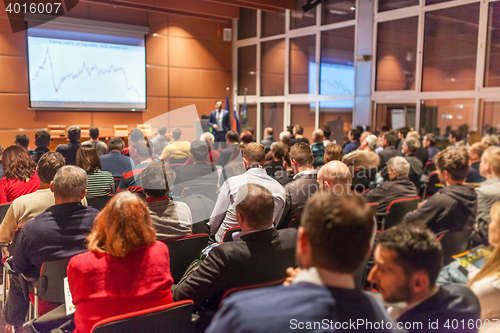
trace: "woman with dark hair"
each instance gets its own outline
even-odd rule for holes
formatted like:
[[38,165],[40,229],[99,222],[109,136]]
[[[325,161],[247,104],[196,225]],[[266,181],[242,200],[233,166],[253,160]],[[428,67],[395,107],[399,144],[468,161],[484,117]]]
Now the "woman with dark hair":
[[93,229],[87,238],[89,251],[71,258],[67,269],[69,286],[76,309],[74,320],[77,333],[91,332],[93,325],[104,319],[122,314],[164,305],[173,302],[171,288],[173,281],[170,271],[170,264],[168,248],[164,243],[157,241],[150,214],[144,201],[134,194],[127,191],[116,194],[96,218]]
[[36,172],[36,166],[33,160],[26,150],[17,146],[10,146],[4,151],[2,161],[2,166],[4,170],[4,176],[0,181],[0,204],[12,202],[15,199],[23,195],[35,192],[40,189],[39,178]]
[[105,196],[114,193],[114,181],[113,176],[110,172],[101,170],[101,164],[99,156],[94,147],[86,145],[82,145],[77,151],[76,160],[76,165],[85,170],[87,174],[88,179],[87,192],[86,197],[96,197]]

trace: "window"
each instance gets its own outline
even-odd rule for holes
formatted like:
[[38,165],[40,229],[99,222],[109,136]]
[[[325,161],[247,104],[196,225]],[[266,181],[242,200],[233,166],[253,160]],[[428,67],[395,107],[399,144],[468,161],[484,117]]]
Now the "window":
[[261,24],[261,33],[262,37],[266,37],[285,33],[285,15],[286,11],[282,9],[276,12],[272,12],[262,11]]
[[245,8],[241,7],[240,10],[240,18],[238,21],[238,38],[239,40],[258,36],[257,35],[257,28],[256,23],[257,11],[252,9]]
[[356,1],[352,0],[324,0],[322,7],[322,25],[341,22],[355,19]]
[[286,53],[285,50],[285,39],[280,39],[261,43],[261,96],[273,96],[284,95],[284,75],[285,70],[284,66]]
[[490,134],[494,134],[498,135],[500,132],[498,131],[500,127],[500,101],[495,101],[493,102],[485,102],[484,105],[483,131],[483,135]]
[[451,0],[425,0],[425,5],[430,5],[440,3],[447,2]]
[[290,39],[290,85],[289,92],[293,94],[298,93],[307,93],[316,94],[316,73],[312,74],[311,71],[316,71],[315,50],[315,42],[316,36],[314,35],[307,36]]
[[263,132],[266,127],[273,127],[273,133],[279,134],[283,129],[283,123],[284,103],[261,103],[261,138],[263,137]]
[[256,70],[256,45],[250,45],[250,46],[238,48],[238,94],[242,96],[247,88],[247,95],[256,95],[256,81],[257,77]]
[[293,126],[299,123],[304,129],[303,135],[312,143],[312,133],[315,129],[315,104],[291,104],[291,125]]
[[398,129],[404,127],[415,128],[416,118],[416,104],[409,103],[411,104],[377,104],[377,115],[375,129],[376,131],[380,131],[383,126],[387,126],[392,129]]
[[379,0],[378,3],[378,12],[381,12],[391,10],[408,7],[410,6],[419,5],[419,0]]
[[486,55],[485,81],[484,84],[485,87],[500,87],[500,2],[494,2],[489,4],[487,44]]
[[316,9],[313,9],[307,12],[302,11],[302,6],[305,2],[302,0],[295,0],[295,6],[296,10],[290,11],[290,29],[295,29],[315,25],[316,23]]
[[329,126],[332,132],[330,139],[333,143],[334,139],[339,145],[343,146],[343,144],[348,142],[348,133],[353,125],[352,111],[354,106],[353,100],[335,100],[333,101],[323,101],[319,103],[319,128],[326,125]]

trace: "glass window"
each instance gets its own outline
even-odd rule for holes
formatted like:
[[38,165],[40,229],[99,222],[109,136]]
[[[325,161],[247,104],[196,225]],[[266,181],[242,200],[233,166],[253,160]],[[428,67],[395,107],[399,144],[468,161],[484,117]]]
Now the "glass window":
[[485,81],[484,83],[485,87],[500,87],[500,52],[497,51],[500,50],[500,2],[493,2],[489,4],[489,13],[488,28],[487,43],[486,58]]
[[293,126],[299,123],[304,129],[303,136],[308,139],[312,144],[312,133],[315,129],[315,104],[314,103],[310,104],[291,104],[291,125]]
[[261,96],[269,96],[284,95],[284,79],[285,65],[284,67],[286,53],[285,46],[285,39],[281,39],[261,43]]
[[273,133],[278,134],[274,137],[278,137],[279,134],[283,129],[283,125],[284,103],[261,103],[261,128],[260,130],[261,134],[261,138],[263,138],[263,132],[266,127],[273,127]]
[[470,130],[469,124],[474,124],[474,99],[451,99],[449,100],[423,100],[421,105],[420,128],[421,135],[428,133],[433,133],[437,136],[438,140],[442,142],[440,149],[449,144],[448,139],[449,135],[452,130],[458,130],[465,140]]
[[315,62],[315,35],[303,36],[305,37],[291,38],[290,41],[290,86],[289,90],[291,94],[298,93],[309,93],[316,94],[316,80],[311,80],[311,77],[316,77],[316,73],[311,75],[311,69],[315,70],[316,67]]
[[451,1],[452,0],[425,0],[425,5],[430,5],[440,3]]
[[378,3],[378,12],[381,12],[396,9],[408,7],[410,6],[419,5],[419,0],[379,0]]
[[377,34],[377,58],[376,91],[405,90],[415,90],[415,77],[416,69],[418,17],[411,17],[398,20],[379,23]]
[[381,131],[382,126],[386,126],[392,129],[398,129],[404,127],[415,128],[416,122],[416,103],[404,104],[379,104],[378,102],[376,109],[376,118],[375,131]]
[[316,10],[315,8],[306,12],[302,11],[302,6],[305,2],[302,0],[295,0],[295,10],[290,11],[290,29],[295,29],[315,25],[316,23]]
[[324,0],[322,6],[322,25],[341,22],[355,19],[356,1],[354,0]]
[[256,33],[257,32],[256,21],[257,10],[240,7],[240,17],[238,21],[238,38],[239,40],[258,36]]
[[431,91],[473,90],[475,86],[477,48],[479,17],[479,2],[425,13],[423,73],[422,91]]
[[326,125],[329,126],[332,132],[330,139],[332,142],[336,141],[336,143],[342,146],[348,142],[348,133],[353,126],[352,122],[353,120],[352,115],[354,104],[353,100],[336,100],[332,101],[321,101],[319,104],[319,128]]
[[276,35],[285,33],[285,15],[286,11],[284,9],[280,9],[280,10],[276,12],[272,12],[262,11],[261,24],[261,36],[264,37]]
[[[322,43],[321,48],[320,79],[320,95],[354,95],[354,40],[355,26],[331,30],[322,32],[321,39]],[[311,80],[315,79],[316,72],[315,66],[310,69]]]
[[[248,129],[252,129],[255,131],[257,127],[257,105],[255,104],[251,105],[247,104],[247,121],[246,125],[242,123],[241,124],[241,132],[245,131]],[[242,110],[243,105],[241,105],[239,110]],[[240,121],[242,121],[242,118],[240,114]]]
[[482,130],[483,135],[489,134],[498,135],[500,132],[498,131],[500,127],[500,104],[499,100],[494,102],[485,102],[484,105],[483,132]]
[[244,95],[246,87],[248,95],[256,95],[256,58],[257,56],[256,45],[249,45],[251,46],[242,47],[238,48],[238,95]]

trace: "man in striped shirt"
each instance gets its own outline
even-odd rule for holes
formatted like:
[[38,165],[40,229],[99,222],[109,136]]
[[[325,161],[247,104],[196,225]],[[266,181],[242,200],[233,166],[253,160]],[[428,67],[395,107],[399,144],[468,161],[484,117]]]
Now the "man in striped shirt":
[[152,149],[147,141],[143,140],[139,140],[139,141],[135,143],[135,148],[138,156],[140,160],[140,164],[128,169],[123,172],[122,177],[119,184],[118,192],[126,190],[140,194],[142,196],[144,196],[141,180],[140,178],[143,170],[149,163],[153,161],[152,153]]

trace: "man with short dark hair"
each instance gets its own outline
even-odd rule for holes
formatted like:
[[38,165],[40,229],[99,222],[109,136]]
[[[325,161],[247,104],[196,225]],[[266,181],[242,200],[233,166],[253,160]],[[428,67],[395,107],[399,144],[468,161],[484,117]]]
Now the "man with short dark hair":
[[114,137],[109,140],[109,153],[104,155],[99,156],[101,163],[101,168],[103,171],[107,171],[111,173],[114,178],[121,178],[124,171],[134,166],[133,160],[128,156],[121,154],[124,148],[124,144],[123,140],[119,137]]
[[382,170],[386,165],[388,160],[396,156],[402,156],[401,150],[397,150],[394,145],[395,145],[395,138],[393,134],[389,132],[385,132],[384,135],[383,142],[382,147],[383,145],[384,150],[378,153],[380,158],[379,170]]
[[413,137],[407,137],[404,141],[402,147],[402,152],[405,159],[409,162],[410,166],[410,170],[408,175],[409,179],[413,182],[418,190],[420,189],[420,178],[423,173],[423,166],[422,161],[415,156],[421,145],[419,141]]
[[300,142],[304,142],[308,144],[309,145],[310,144],[308,139],[307,138],[303,136],[303,130],[304,130],[302,126],[298,124],[296,124],[293,128],[293,139],[291,139],[290,144],[290,146],[292,146],[296,143]]
[[416,210],[407,214],[402,221],[407,223],[420,221],[425,223],[429,229],[436,233],[444,231],[460,231],[466,229],[471,229],[475,221],[476,215],[476,203],[477,199],[476,194],[473,188],[465,185],[465,180],[469,166],[468,164],[469,160],[467,152],[454,148],[449,148],[438,153],[434,159],[436,166],[438,176],[441,182],[445,187],[426,201]]
[[[384,328],[379,327],[376,332],[396,332],[394,323],[387,314],[382,305],[371,296],[355,288],[354,275],[369,252],[374,224],[373,215],[361,197],[344,194],[338,195],[326,192],[321,192],[312,197],[306,204],[298,231],[296,261],[302,269],[293,279],[290,285],[239,292],[226,299],[212,321],[206,333],[224,332],[239,333],[248,332],[259,333],[282,332],[294,330],[312,332],[374,332],[366,326],[358,326],[357,330],[349,326],[349,322],[357,322],[361,319],[365,322],[386,324]],[[319,327],[317,323],[327,323]]]
[[437,141],[436,135],[432,133],[427,133],[424,137],[422,141],[422,145],[428,150],[428,161],[432,162],[434,157],[440,150],[435,146]]
[[[434,234],[422,226],[414,225],[400,224],[381,233],[377,237],[377,246],[374,253],[375,265],[369,273],[368,280],[376,284],[379,291],[385,301],[390,303],[405,302],[406,306],[402,308],[389,307],[388,311],[392,318],[396,320],[411,333],[443,332],[454,331],[453,322],[476,323],[482,316],[478,299],[470,289],[461,285],[437,286],[436,281],[443,264],[443,254],[441,245]],[[476,325],[463,325],[457,330],[461,332],[478,332]]]
[[[198,140],[194,140],[191,144],[190,152],[194,159],[194,164],[184,165],[178,166],[175,171],[176,176],[174,184],[184,183],[195,180],[210,174],[216,170],[214,166],[210,163],[206,163],[208,152],[209,154],[208,146],[206,142]],[[214,192],[216,192],[216,187],[217,181],[216,176],[211,185],[215,186],[214,187]]]
[[232,156],[235,149],[239,150],[238,141],[239,143],[239,137],[237,132],[232,130],[231,130],[227,132],[226,137],[226,147],[228,148],[219,151],[220,153],[219,157],[217,160],[216,164],[219,165],[224,166],[228,164],[231,160],[231,156]]
[[34,151],[32,157],[35,163],[38,163],[41,157],[46,153],[50,151],[48,147],[49,147],[51,138],[50,137],[50,133],[42,130],[43,131],[38,131],[35,135],[35,144],[37,147]]
[[27,151],[29,151],[29,147],[28,149],[29,143],[29,137],[25,134],[17,134],[15,137],[15,145],[20,147],[26,150]]
[[124,171],[120,180],[119,186],[117,190],[119,192],[125,190],[137,193],[142,196],[144,195],[141,180],[141,176],[142,172],[147,165],[148,164],[153,161],[152,154],[153,154],[152,149],[149,145],[149,141],[140,140],[135,143],[135,148],[138,156],[140,160],[140,163]]
[[278,231],[272,226],[275,207],[274,197],[269,190],[263,186],[249,183],[241,186],[234,199],[235,213],[238,225],[243,229],[237,236],[239,240],[225,243],[213,248],[201,264],[183,281],[173,290],[174,301],[190,299],[198,306],[202,305],[206,308],[216,310],[224,293],[227,289],[275,281],[286,277],[286,269],[294,264],[294,256],[297,231],[292,228]]
[[183,163],[189,158],[190,154],[190,150],[191,144],[187,141],[182,141],[180,140],[182,133],[181,128],[173,128],[171,135],[172,139],[168,145],[164,148],[161,154],[160,159],[164,159],[170,163],[174,164],[177,163]]
[[283,165],[283,159],[285,152],[285,145],[281,142],[274,142],[271,146],[271,150],[273,158],[271,162],[265,163],[264,168],[269,176],[275,178],[275,173],[279,171],[283,171],[284,170]]
[[[322,127],[321,128],[322,132],[323,130],[324,138],[323,143],[325,147],[330,143],[332,142],[329,140],[332,132],[330,127],[326,125]],[[336,143],[335,139],[333,143]]]
[[358,129],[354,128],[348,133],[349,143],[345,144],[344,150],[344,154],[348,155],[347,154],[359,148],[360,144],[360,138],[362,133],[360,133]]
[[400,151],[402,150],[402,146],[405,139],[406,139],[407,135],[410,131],[410,128],[406,127],[401,127],[403,128],[398,129],[397,133],[398,137],[397,141],[395,143],[396,149]]
[[487,180],[481,175],[479,170],[481,158],[484,152],[488,147],[484,144],[479,142],[473,144],[468,150],[469,160],[470,166],[469,164],[469,169],[466,180],[466,183],[479,183]]
[[87,173],[82,169],[75,166],[63,166],[58,170],[50,184],[50,189],[54,194],[55,204],[29,222],[24,225],[19,234],[14,250],[11,265],[17,274],[11,276],[10,288],[4,310],[4,320],[15,327],[23,325],[28,310],[29,302],[25,299],[21,284],[21,278],[18,274],[38,276],[43,262],[51,261],[71,257],[86,250],[86,238],[93,226],[93,222],[99,211],[94,208],[83,206],[81,202],[85,196],[87,184]]
[[174,183],[176,177],[174,171],[167,165],[162,165],[162,161],[153,161],[146,166],[141,175],[141,180],[144,193],[146,197],[146,203],[152,218],[153,225],[157,232],[157,239],[177,238],[186,236],[191,234],[192,218],[190,208],[184,203],[171,200],[167,197],[170,190],[170,184]]
[[167,129],[165,125],[160,125],[158,128],[157,133],[158,131],[157,136],[156,136],[151,140],[153,147],[155,155],[156,154],[160,155],[163,151],[163,149],[169,144],[165,135]]
[[99,140],[99,130],[97,127],[93,126],[89,129],[89,133],[90,139],[82,143],[82,145],[89,145],[93,147],[97,150],[98,155],[104,155],[108,153],[108,147],[106,143]]
[[67,133],[67,138],[70,142],[66,144],[60,144],[56,147],[55,151],[61,154],[65,159],[67,165],[76,165],[76,156],[77,152],[81,145],[80,140],[81,134],[81,130],[78,126],[74,125],[68,128]]
[[135,146],[136,143],[145,141],[144,135],[141,129],[137,128],[136,128],[131,131],[128,141],[129,146],[122,149],[122,154],[131,158],[135,164],[139,164],[140,163],[140,159],[136,151]]
[[273,143],[277,141],[273,138],[273,128],[271,127],[266,127],[264,131],[264,136],[262,140],[261,139],[261,144],[265,147],[266,151],[266,153],[270,150],[272,142]]

